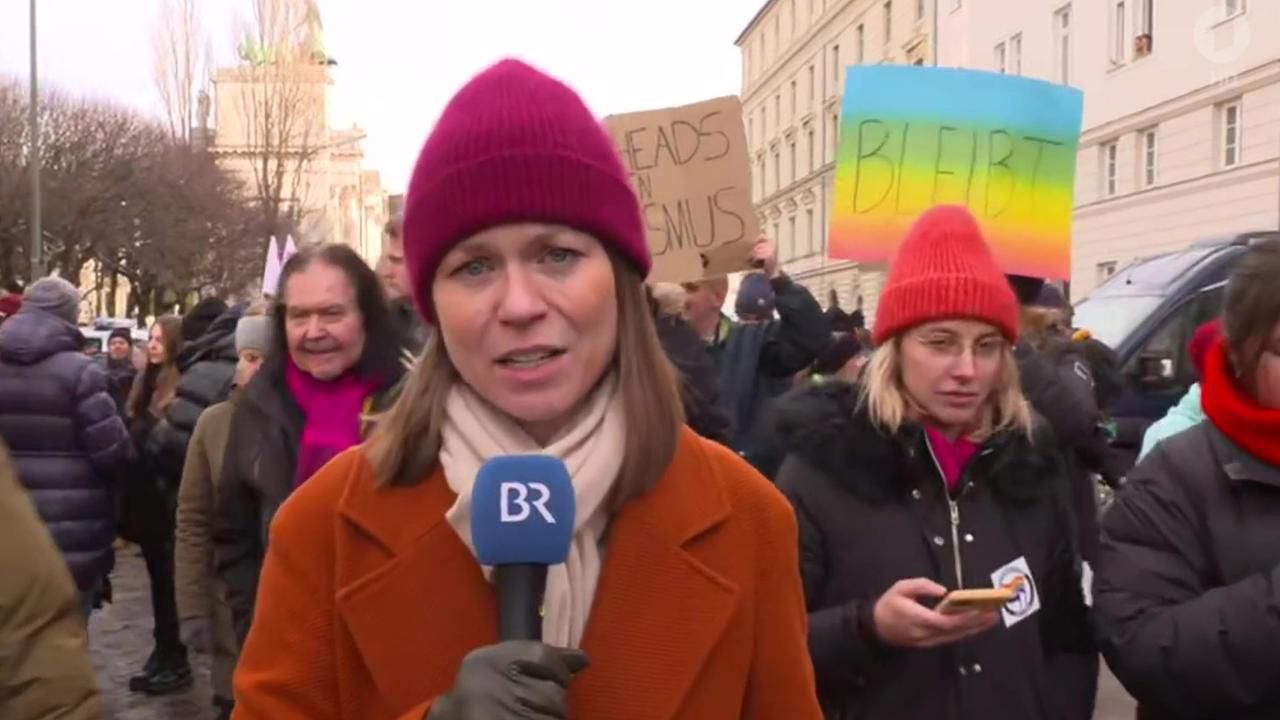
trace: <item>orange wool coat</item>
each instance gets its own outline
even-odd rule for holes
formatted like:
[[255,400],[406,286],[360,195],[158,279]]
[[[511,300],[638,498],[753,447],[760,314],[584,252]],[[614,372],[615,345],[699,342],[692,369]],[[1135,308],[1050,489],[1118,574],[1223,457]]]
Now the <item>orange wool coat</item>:
[[[570,685],[571,718],[586,720],[821,720],[806,642],[806,611],[798,568],[797,525],[789,504],[771,485],[732,452],[685,429],[672,464],[652,491],[628,503],[614,519],[597,593],[582,645],[593,663]],[[379,488],[360,447],[336,459],[295,492],[274,520],[251,632],[237,668],[235,720],[422,720],[434,698],[449,691],[465,653],[498,640],[496,595],[471,554],[443,517],[456,498],[440,473],[413,487]]]

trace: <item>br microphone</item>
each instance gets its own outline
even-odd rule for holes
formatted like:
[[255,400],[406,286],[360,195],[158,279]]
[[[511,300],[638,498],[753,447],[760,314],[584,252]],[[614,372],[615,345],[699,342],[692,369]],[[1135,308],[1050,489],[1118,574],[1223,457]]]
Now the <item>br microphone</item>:
[[564,563],[568,556],[575,519],[575,498],[568,470],[560,459],[544,455],[510,455],[492,458],[480,467],[473,487],[470,518],[473,545],[480,564],[494,567],[494,579],[500,603],[500,636],[502,640],[542,640],[541,610],[548,566]]

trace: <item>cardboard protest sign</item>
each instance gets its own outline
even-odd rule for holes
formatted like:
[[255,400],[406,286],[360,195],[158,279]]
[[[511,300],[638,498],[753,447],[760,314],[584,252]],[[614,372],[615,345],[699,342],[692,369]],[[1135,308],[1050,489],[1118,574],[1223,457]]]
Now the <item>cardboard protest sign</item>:
[[643,210],[654,267],[650,277],[655,281],[686,282],[750,268],[750,252],[759,231],[750,196],[750,168],[740,100],[731,96],[680,107],[610,116],[604,121],[626,165]]
[[1068,280],[1074,183],[1083,100],[1080,90],[1027,78],[979,71],[944,68],[882,65],[849,67],[840,128],[828,255],[872,264],[887,263],[917,216],[938,203],[969,206],[1005,272]]

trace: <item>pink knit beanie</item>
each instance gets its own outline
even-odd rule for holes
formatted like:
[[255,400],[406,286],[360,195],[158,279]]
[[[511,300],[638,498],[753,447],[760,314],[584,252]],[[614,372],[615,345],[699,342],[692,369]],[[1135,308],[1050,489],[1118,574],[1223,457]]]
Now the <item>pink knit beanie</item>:
[[613,142],[577,94],[571,88],[518,60],[504,60],[474,77],[450,101],[419,155],[407,192],[404,223],[404,253],[418,309],[430,322],[436,319],[430,292],[439,264],[454,245],[483,230],[508,223],[537,222],[561,224],[586,232],[631,262],[644,277],[652,266],[640,206]]

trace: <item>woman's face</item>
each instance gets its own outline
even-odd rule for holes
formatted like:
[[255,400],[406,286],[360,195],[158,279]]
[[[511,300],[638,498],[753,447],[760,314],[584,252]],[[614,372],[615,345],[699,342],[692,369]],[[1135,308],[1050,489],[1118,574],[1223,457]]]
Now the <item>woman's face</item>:
[[1256,399],[1261,406],[1272,409],[1280,409],[1280,323],[1276,323],[1265,345],[1258,363],[1254,383]]
[[608,254],[593,236],[558,225],[523,223],[493,227],[458,244],[445,256],[433,280],[432,295],[440,334],[460,377],[480,395],[522,424],[535,439],[545,443],[564,423],[601,377],[616,353],[618,317],[614,274]]
[[147,347],[147,359],[150,364],[161,365],[165,363],[169,360],[165,346],[165,340],[162,326],[158,323],[151,326]]
[[981,422],[981,415],[1003,369],[1007,344],[1000,332],[992,325],[972,320],[949,320],[923,324],[908,331],[901,340],[901,374],[908,394],[932,421],[937,423],[942,430],[964,432]]

